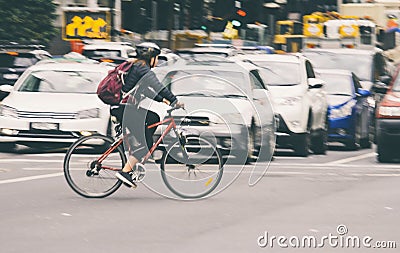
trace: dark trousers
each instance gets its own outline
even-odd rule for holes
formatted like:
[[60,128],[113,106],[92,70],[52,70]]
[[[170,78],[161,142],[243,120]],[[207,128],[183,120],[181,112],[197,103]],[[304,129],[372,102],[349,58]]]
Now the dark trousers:
[[129,144],[124,147],[129,147],[129,153],[139,160],[145,156],[151,148],[153,144],[153,136],[155,131],[157,127],[149,128],[147,127],[160,121],[158,114],[148,110],[142,108],[138,108],[133,105],[127,105],[124,114],[123,127],[128,128],[130,133],[129,138]]

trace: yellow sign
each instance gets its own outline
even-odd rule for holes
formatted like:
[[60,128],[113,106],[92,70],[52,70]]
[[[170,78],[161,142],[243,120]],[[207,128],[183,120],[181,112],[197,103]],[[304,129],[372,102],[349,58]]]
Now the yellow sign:
[[65,11],[64,15],[63,40],[92,39],[100,39],[109,40],[111,27],[109,22],[110,18],[109,12],[99,12],[77,11]]

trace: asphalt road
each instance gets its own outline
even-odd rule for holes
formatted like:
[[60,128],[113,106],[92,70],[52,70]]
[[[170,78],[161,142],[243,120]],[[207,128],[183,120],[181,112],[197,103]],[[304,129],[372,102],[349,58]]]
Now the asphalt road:
[[[27,149],[12,153],[0,153],[0,247],[2,253],[17,252],[59,252],[97,252],[178,252],[314,252],[314,248],[318,248],[317,252],[400,252],[400,163],[378,164],[373,149],[354,151],[343,151],[339,148],[334,148],[325,156],[312,155],[307,158],[293,157],[290,152],[279,152],[262,179],[256,186],[249,187],[248,182],[251,166],[247,165],[236,180],[225,189],[213,197],[198,201],[182,201],[172,200],[159,195],[142,185],[135,190],[122,187],[114,194],[104,199],[85,199],[74,193],[68,186],[63,176],[62,169],[63,154],[59,152],[37,152]],[[342,247],[340,242],[350,237],[361,240],[360,248],[353,248],[351,242],[349,248]],[[240,166],[231,166],[224,174],[225,180],[239,174]],[[317,245],[302,247],[301,241],[316,238]],[[378,249],[374,246],[382,240],[381,246],[392,247],[396,242],[396,249]],[[258,165],[265,169],[268,163]]]

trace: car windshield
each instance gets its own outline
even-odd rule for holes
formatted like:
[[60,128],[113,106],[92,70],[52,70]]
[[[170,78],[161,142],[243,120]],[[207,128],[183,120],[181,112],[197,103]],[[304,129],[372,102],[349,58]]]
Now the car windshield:
[[301,83],[300,78],[300,65],[297,63],[280,62],[270,61],[254,61],[255,64],[262,68],[262,72],[266,79],[266,83],[271,86],[288,86],[297,85]]
[[28,67],[35,64],[38,60],[31,54],[24,54],[20,53],[15,55],[11,54],[0,54],[0,67],[4,68],[5,67]]
[[315,52],[307,51],[303,54],[310,59],[312,63],[315,68],[328,69],[343,69],[348,70],[354,73],[363,81],[370,81],[372,77],[373,63],[373,55],[359,54],[356,55],[352,54],[343,54],[328,52]]
[[119,50],[98,49],[97,49],[95,50],[85,50],[83,51],[83,55],[89,58],[106,58],[121,57],[121,51]]
[[325,86],[325,90],[328,95],[336,95],[349,96],[353,96],[353,90],[352,77],[347,75],[343,75],[331,73],[317,73],[318,78],[319,78],[325,81],[326,85]]
[[195,96],[245,96],[241,90],[246,90],[244,83],[246,83],[243,73],[230,71],[197,70],[175,71],[171,72],[164,78],[163,83],[170,86],[171,91],[176,95]]
[[34,71],[25,79],[21,85],[18,90],[24,92],[35,92],[58,93],[96,93],[97,86],[102,79],[106,75],[98,72],[80,71],[64,71],[44,70],[39,71]]

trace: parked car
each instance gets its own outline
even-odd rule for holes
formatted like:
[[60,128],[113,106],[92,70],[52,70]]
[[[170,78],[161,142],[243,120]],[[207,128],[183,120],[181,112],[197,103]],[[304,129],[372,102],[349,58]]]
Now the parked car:
[[115,63],[117,64],[121,63],[127,59],[136,56],[136,52],[134,47],[130,43],[126,42],[115,42],[89,41],[85,41],[83,48],[82,54],[87,57],[98,61]]
[[266,82],[271,95],[273,107],[279,120],[279,125],[276,133],[277,137],[277,148],[292,148],[298,156],[308,156],[310,147],[315,154],[325,154],[327,149],[327,110],[328,106],[322,79],[317,79],[312,66],[309,60],[300,54],[289,54],[285,55],[275,54],[266,54],[262,55],[243,55],[234,58],[243,61],[248,61],[262,69],[261,74]]
[[[268,92],[259,73],[260,69],[253,65],[244,63],[240,64],[226,61],[204,62],[195,61],[182,64],[178,63],[170,67],[154,69],[158,76],[162,79],[164,84],[177,96],[179,100],[185,103],[186,112],[175,111],[176,122],[183,125],[188,132],[214,136],[223,155],[230,155],[234,161],[252,160],[258,153],[260,159],[269,160],[272,156],[275,142],[274,131],[275,121],[269,98]],[[158,137],[161,130],[157,129],[156,137]]]
[[[51,54],[44,50],[43,51],[44,46],[38,45],[31,45],[9,44],[2,44],[0,47],[0,85],[13,85],[22,73],[29,67],[41,60],[51,58]],[[8,94],[0,92],[0,102]]]
[[14,87],[7,85],[0,86],[1,90],[11,92],[0,104],[0,148],[10,150],[17,144],[34,145],[40,143],[40,145],[49,144],[49,145],[71,143],[81,136],[97,133],[106,134],[110,131],[110,121],[109,106],[105,105],[97,96],[96,92],[98,84],[111,68],[99,63],[78,63],[73,61],[63,62],[48,60],[32,66],[26,70],[16,83]]
[[396,159],[400,159],[400,149],[398,148],[400,141],[400,77],[399,73],[400,69],[398,68],[395,74],[391,85],[386,94],[386,89],[378,90],[383,94],[385,94],[382,100],[378,105],[376,112],[376,118],[377,128],[376,132],[377,136],[377,158],[379,162],[388,162]]
[[328,110],[328,141],[335,142],[342,142],[349,150],[354,150],[360,148],[370,148],[371,146],[369,127],[370,115],[369,107],[367,99],[371,94],[369,91],[362,88],[358,77],[353,73],[347,70],[323,69],[316,69],[317,77],[325,81],[325,88],[329,105]]

